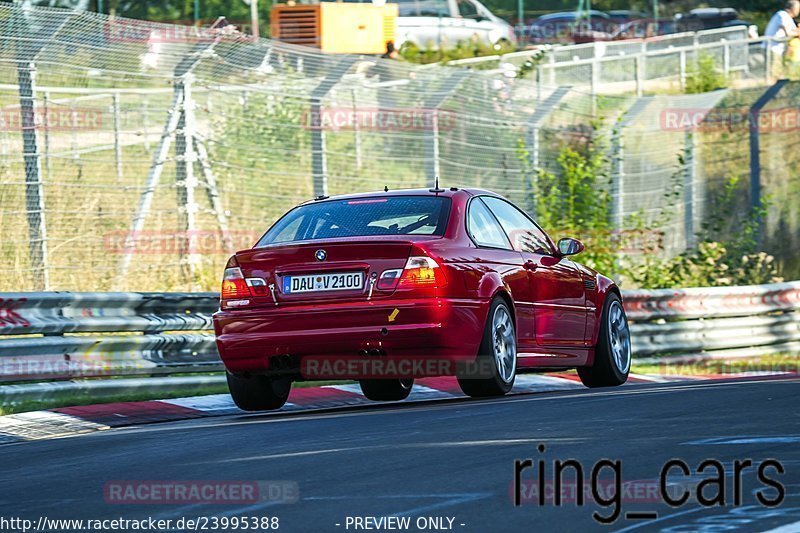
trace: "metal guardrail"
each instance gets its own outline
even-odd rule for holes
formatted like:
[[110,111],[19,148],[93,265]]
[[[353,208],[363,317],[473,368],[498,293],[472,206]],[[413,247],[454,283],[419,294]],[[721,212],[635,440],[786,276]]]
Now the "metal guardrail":
[[[70,393],[112,395],[137,390],[186,390],[205,385],[222,385],[221,376],[184,376],[222,370],[211,329],[211,314],[218,308],[218,295],[214,293],[52,293],[0,293],[0,385],[0,403],[44,398],[51,394]],[[631,325],[635,357],[674,355],[701,358],[723,355],[738,356],[800,351],[800,281],[768,285],[731,287],[624,291],[623,296]],[[146,379],[83,380],[64,383],[67,379],[94,377],[133,377],[152,376]]]
[[5,382],[82,377],[101,377],[217,371],[222,369],[211,331],[211,315],[218,307],[218,295],[214,293],[92,293],[47,292],[43,293],[0,293],[0,347],[0,383]]
[[634,356],[651,356],[665,354],[677,354],[700,357],[728,350],[737,350],[738,355],[746,355],[749,350],[753,353],[796,351],[796,343],[800,342],[800,281],[786,283],[752,286],[626,291],[624,295],[625,308],[632,325]]

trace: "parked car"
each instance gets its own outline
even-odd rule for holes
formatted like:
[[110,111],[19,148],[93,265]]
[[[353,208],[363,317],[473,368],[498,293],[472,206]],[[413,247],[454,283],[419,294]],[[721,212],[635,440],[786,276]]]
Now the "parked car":
[[683,23],[674,19],[664,18],[655,19],[651,18],[644,18],[630,21],[620,26],[617,30],[611,37],[612,40],[617,40],[637,38],[646,38],[683,32],[688,31],[696,31],[703,28],[698,25],[694,25]]
[[686,13],[675,15],[675,19],[681,24],[691,26],[697,30],[721,28],[736,26],[745,26],[748,30],[748,36],[752,38],[758,37],[758,31],[756,26],[749,22],[740,19],[736,9],[727,7],[729,8],[700,8],[694,9]]
[[220,309],[213,317],[216,340],[234,402],[244,410],[279,409],[287,400],[292,380],[320,378],[313,370],[326,365],[342,370],[325,378],[358,379],[365,397],[375,400],[402,400],[408,396],[415,377],[431,375],[414,367],[406,373],[364,373],[384,362],[434,364],[435,375],[456,375],[463,393],[475,397],[501,396],[513,388],[516,372],[576,368],[582,382],[589,387],[620,385],[626,381],[631,363],[630,333],[619,290],[612,280],[572,260],[585,246],[572,237],[555,242],[526,213],[499,195],[479,189],[436,188],[323,197],[300,205],[281,217],[251,249],[239,251],[229,259],[223,276]]
[[646,18],[648,15],[640,11],[630,10],[612,10],[605,12],[610,16],[611,20],[618,24],[623,24],[635,20]]
[[594,32],[612,33],[616,28],[616,24],[612,18],[604,12],[592,10],[588,19],[579,17],[576,11],[552,13],[540,16],[529,25],[524,33],[526,40],[531,43],[541,43],[572,42],[576,34],[584,34]]
[[422,48],[431,46],[437,48],[447,44],[453,45],[460,41],[476,38],[485,43],[491,45],[506,42],[512,45],[517,44],[514,28],[504,20],[496,16],[477,0],[392,0],[398,3],[399,15],[396,21],[395,44],[398,48],[405,43],[412,43]]

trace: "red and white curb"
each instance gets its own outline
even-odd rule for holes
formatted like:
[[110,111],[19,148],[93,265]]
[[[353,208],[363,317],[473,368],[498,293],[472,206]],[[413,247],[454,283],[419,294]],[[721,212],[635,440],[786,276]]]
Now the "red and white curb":
[[[0,444],[68,436],[126,426],[186,419],[246,413],[236,407],[228,394],[218,394],[162,400],[110,403],[68,407],[0,416]],[[353,406],[380,405],[364,398],[357,383],[292,389],[288,403],[280,410],[271,413],[278,414]],[[567,373],[550,374],[525,374],[517,376],[512,394],[559,391],[585,388],[575,374]],[[454,377],[436,377],[416,380],[410,396],[401,403],[451,399],[464,397]],[[676,375],[653,375],[631,374],[627,386],[648,383],[656,383],[749,377],[783,377],[797,374],[764,372],[684,376]]]

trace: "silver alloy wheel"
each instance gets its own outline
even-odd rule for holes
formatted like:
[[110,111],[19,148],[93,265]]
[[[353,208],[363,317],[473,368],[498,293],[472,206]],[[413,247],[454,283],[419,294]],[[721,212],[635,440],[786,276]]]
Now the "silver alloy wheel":
[[497,368],[501,380],[505,383],[510,383],[514,377],[516,366],[516,340],[513,323],[510,315],[505,305],[500,305],[495,308],[494,315],[492,321],[492,336],[493,350]]
[[619,372],[626,374],[629,370],[631,362],[631,354],[630,333],[627,321],[621,304],[618,300],[614,300],[609,307],[608,312],[608,329],[612,355],[616,366]]

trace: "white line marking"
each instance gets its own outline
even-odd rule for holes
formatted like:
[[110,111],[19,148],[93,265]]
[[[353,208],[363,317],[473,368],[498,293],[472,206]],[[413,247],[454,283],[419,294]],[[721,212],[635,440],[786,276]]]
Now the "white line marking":
[[212,464],[234,462],[244,462],[249,461],[329,454],[344,452],[359,452],[369,450],[382,450],[443,448],[506,445],[510,446],[545,442],[580,442],[587,439],[568,437],[546,437],[542,436],[534,438],[501,439],[483,440],[416,443],[410,443],[379,445],[360,446],[322,449],[281,453],[228,459],[223,461],[203,462],[188,464]]
[[719,437],[700,439],[686,442],[680,444],[687,445],[726,445],[749,444],[789,444],[800,443],[800,436],[796,435],[790,436],[741,436]]
[[184,397],[172,399],[158,400],[161,402],[199,411],[212,413],[229,412],[233,413],[242,411],[237,408],[229,394],[213,394],[215,395]]
[[[423,400],[452,398],[457,396],[450,393],[415,383],[409,396],[405,401],[416,401]],[[334,385],[326,387],[360,395],[367,403],[372,403],[364,397],[359,384],[345,384],[343,385]]]
[[516,375],[515,383],[513,389],[514,392],[535,392],[559,390],[574,389],[582,389],[585,387],[580,383],[564,378],[549,376],[525,374]]
[[453,394],[433,388],[427,387],[422,385],[414,384],[414,385],[410,394],[406,401],[424,400],[442,398],[453,398],[458,396]]
[[361,390],[360,385],[356,384],[344,384],[342,385],[332,385],[323,387],[321,388],[326,388],[339,390],[351,393],[356,394],[363,397],[362,391]]
[[629,375],[630,377],[644,381],[658,383],[668,383],[673,381],[660,375],[640,374],[631,372]]

